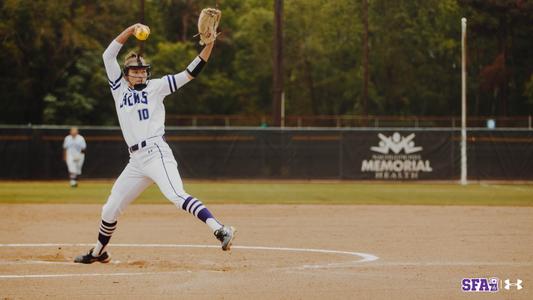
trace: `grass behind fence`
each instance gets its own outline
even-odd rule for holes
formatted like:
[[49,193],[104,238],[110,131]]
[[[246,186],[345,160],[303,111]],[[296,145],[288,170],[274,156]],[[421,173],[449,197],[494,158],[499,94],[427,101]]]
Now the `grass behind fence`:
[[[186,181],[184,186],[188,192],[208,204],[328,204],[415,205],[486,205],[509,206],[533,206],[533,185],[471,184],[465,187],[454,183],[372,183],[350,182],[220,182],[208,182]],[[39,182],[16,182],[0,181],[0,203],[49,203],[104,204],[112,187],[113,181],[81,181],[79,188],[70,188],[67,181]],[[156,185],[152,185],[133,203],[156,204],[169,203],[160,192]]]

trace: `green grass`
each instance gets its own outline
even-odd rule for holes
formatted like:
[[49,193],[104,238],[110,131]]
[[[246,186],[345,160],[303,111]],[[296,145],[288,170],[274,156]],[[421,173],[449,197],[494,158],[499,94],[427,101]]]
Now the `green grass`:
[[[184,182],[187,192],[210,204],[347,204],[442,205],[486,205],[509,206],[533,206],[533,185],[472,184],[464,187],[454,183],[377,183],[343,182],[260,182],[251,181],[235,182],[201,182]],[[81,181],[80,186],[74,189],[69,187],[67,181],[33,182],[35,181],[24,182],[0,181],[0,203],[93,203],[104,204],[112,187],[113,181]],[[134,203],[169,203],[154,184],[138,198]]]

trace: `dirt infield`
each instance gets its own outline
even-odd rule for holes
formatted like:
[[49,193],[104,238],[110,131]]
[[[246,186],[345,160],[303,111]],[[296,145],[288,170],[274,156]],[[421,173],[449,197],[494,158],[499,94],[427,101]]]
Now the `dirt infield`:
[[[253,205],[210,205],[211,210],[224,221],[236,226],[238,231],[235,247],[229,254],[210,246],[218,244],[205,225],[170,205],[132,205],[121,218],[109,249],[113,260],[108,264],[79,265],[71,262],[74,256],[88,250],[87,244],[95,242],[99,221],[100,205],[0,205],[0,299],[64,298],[155,299],[213,298],[221,299],[434,299],[533,299],[533,207],[491,207],[387,206]],[[513,281],[522,280],[523,290],[512,286],[506,291],[501,285],[498,293],[465,293],[460,290],[463,277],[496,277]]]

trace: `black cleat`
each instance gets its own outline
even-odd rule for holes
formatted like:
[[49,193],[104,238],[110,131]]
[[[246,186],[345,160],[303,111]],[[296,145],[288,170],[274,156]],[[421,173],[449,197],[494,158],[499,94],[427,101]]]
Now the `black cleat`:
[[107,252],[102,253],[100,256],[96,257],[95,258],[92,254],[93,250],[92,248],[87,254],[78,256],[74,259],[75,264],[76,263],[91,264],[95,262],[107,263],[111,261],[110,257]]
[[233,240],[235,236],[236,231],[234,227],[230,226],[223,226],[223,227],[219,229],[214,232],[215,237],[221,242],[222,246],[222,250],[226,251],[230,250],[232,243]]

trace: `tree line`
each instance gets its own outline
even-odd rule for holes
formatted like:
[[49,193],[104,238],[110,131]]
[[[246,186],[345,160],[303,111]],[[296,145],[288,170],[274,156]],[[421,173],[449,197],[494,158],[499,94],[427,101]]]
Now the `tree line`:
[[[533,26],[533,2],[523,0],[368,0],[368,17],[369,77],[367,113],[373,115],[454,115],[460,114],[461,56],[461,17],[468,18],[468,107],[470,115],[510,116],[531,114],[533,106]],[[128,26],[140,20],[140,1],[132,0],[98,1],[54,0],[0,0],[0,73],[2,113],[0,119],[1,124],[60,124],[113,125],[117,123],[101,55],[112,39]],[[285,0],[283,13],[284,55],[284,89],[287,115],[361,115],[364,111],[362,105],[363,83],[363,41],[362,0]],[[272,70],[274,18],[274,4],[272,0],[218,0],[223,15],[220,27],[221,35],[206,69],[199,78],[165,99],[167,114],[228,114],[269,115],[272,108]],[[213,6],[214,1],[172,0],[145,0],[144,19],[153,32],[142,48],[152,66],[153,78],[182,71],[200,50],[195,34],[198,14],[203,7]],[[131,37],[120,54],[139,49],[139,42]]]

